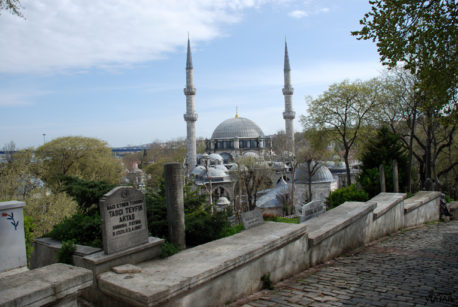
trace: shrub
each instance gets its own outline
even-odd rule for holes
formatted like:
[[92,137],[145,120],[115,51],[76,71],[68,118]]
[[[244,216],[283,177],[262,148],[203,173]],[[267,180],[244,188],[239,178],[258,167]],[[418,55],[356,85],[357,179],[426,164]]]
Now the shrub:
[[57,257],[57,261],[60,263],[73,264],[73,257],[72,259],[73,254],[76,249],[75,240],[65,240],[67,241],[62,241],[62,245],[58,252]]
[[185,222],[186,244],[189,246],[194,246],[206,243],[223,237],[224,235],[225,229],[229,228],[230,224],[227,219],[227,215],[222,212],[217,212],[212,215],[206,210],[201,209],[186,215]]
[[299,223],[299,219],[298,217],[294,218],[279,217],[277,216],[267,214],[263,216],[264,218],[264,220],[276,222],[289,223],[297,224]]
[[92,215],[86,215],[82,213],[78,213],[66,219],[61,223],[55,226],[47,235],[56,240],[65,241],[74,239],[76,243],[83,245],[87,245],[95,247],[102,247],[102,236],[100,215],[96,213]]
[[111,190],[117,186],[115,185],[100,181],[89,181],[83,180],[77,177],[64,176],[61,180],[62,180],[64,186],[63,190],[69,195],[77,202],[79,207],[82,212],[88,212],[92,209],[98,211],[98,204],[103,195]]
[[220,236],[221,238],[231,236],[244,230],[244,228],[242,224],[236,224],[238,225],[223,227],[223,228],[220,233]]
[[32,218],[24,213],[24,228],[25,238],[26,252],[27,262],[29,266],[30,264],[30,257],[33,251],[34,234],[34,230],[35,226]]
[[355,184],[350,185],[350,186],[335,190],[335,191],[331,192],[329,196],[326,200],[326,205],[328,210],[334,208],[338,206],[346,201],[367,201],[369,198],[368,193],[362,190],[358,190]]
[[265,273],[267,274],[262,275],[261,280],[263,284],[262,287],[262,289],[272,290],[274,289],[273,284],[273,283],[270,278],[270,273]]
[[162,258],[166,258],[175,254],[179,252],[180,249],[174,244],[166,240],[161,247],[162,249],[160,257]]
[[40,237],[51,230],[53,226],[61,222],[66,218],[70,217],[77,211],[78,205],[74,200],[65,193],[50,193],[46,188],[38,188],[33,190],[25,200],[27,204],[24,208],[25,213],[29,216],[33,218],[33,223],[35,224],[34,233],[34,237]]

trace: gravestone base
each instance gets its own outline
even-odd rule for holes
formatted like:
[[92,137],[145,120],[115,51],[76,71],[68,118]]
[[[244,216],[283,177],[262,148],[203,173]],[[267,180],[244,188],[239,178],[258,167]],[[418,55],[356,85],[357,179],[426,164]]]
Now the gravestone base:
[[128,249],[110,254],[107,254],[103,251],[91,254],[83,258],[82,266],[92,271],[95,279],[97,274],[108,271],[113,267],[126,264],[134,264],[160,257],[164,240],[154,237],[149,237],[148,242]]

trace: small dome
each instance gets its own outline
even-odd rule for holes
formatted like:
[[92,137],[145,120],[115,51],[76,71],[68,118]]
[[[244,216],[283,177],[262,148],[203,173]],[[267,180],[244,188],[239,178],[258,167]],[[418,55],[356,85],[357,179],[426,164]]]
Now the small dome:
[[229,176],[225,173],[227,172],[221,169],[210,167],[208,170],[208,176],[211,178],[221,178]]
[[[324,165],[320,165],[313,176],[312,177],[312,183],[334,182],[334,179],[332,175],[332,174],[328,168]],[[301,183],[307,183],[309,182],[309,178],[306,163],[302,163],[297,169],[295,173],[295,176],[296,182]],[[311,165],[312,169],[315,166],[315,162],[312,162]]]
[[221,155],[214,153],[213,153],[209,155],[209,158],[212,163],[218,164],[222,164],[224,161],[223,157]]
[[197,176],[203,176],[205,174],[206,170],[204,166],[199,165],[197,166],[192,170],[191,174]]
[[218,199],[216,203],[216,205],[221,206],[225,206],[230,204],[230,201],[225,197],[223,196],[219,198]]
[[250,151],[246,152],[242,155],[245,157],[249,157],[256,158],[256,159],[260,157],[259,156],[257,153]]
[[264,134],[260,127],[250,120],[246,118],[239,117],[235,117],[226,120],[219,124],[214,131],[211,138],[213,139],[236,138],[234,137],[245,138],[253,138],[264,137]]

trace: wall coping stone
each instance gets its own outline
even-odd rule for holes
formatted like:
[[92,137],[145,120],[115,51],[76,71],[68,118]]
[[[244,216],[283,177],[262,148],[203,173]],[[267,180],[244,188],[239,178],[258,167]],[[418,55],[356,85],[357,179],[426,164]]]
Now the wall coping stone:
[[306,235],[307,228],[302,224],[292,224],[272,222],[267,222],[258,226],[241,232],[232,236],[213,241],[184,251],[162,260],[153,260],[136,265],[142,268],[142,272],[128,275],[111,272],[106,272],[98,275],[98,286],[101,291],[131,304],[138,305],[153,305],[158,304],[218,277],[231,270],[241,266]]
[[441,196],[441,192],[433,191],[419,191],[413,196],[404,200],[404,213],[408,213],[416,209],[421,206],[426,204],[432,200],[437,198]]
[[378,206],[374,209],[373,218],[374,220],[379,218],[385,214],[392,208],[401,202],[407,197],[407,193],[391,193],[383,192],[369,200],[372,202],[376,202]]
[[92,272],[86,269],[65,264],[57,263],[48,266],[6,277],[0,279],[0,306],[23,306],[27,305],[40,306],[51,303],[70,295],[76,294],[78,290],[86,288],[91,286],[93,282]]
[[374,210],[377,205],[375,202],[367,201],[369,202],[346,202],[331,210],[330,210],[319,216],[307,221],[300,225],[306,225],[308,228],[308,232],[309,244],[316,245],[320,243],[320,242],[338,232]]
[[143,250],[151,248],[155,246],[163,244],[164,240],[159,238],[153,237],[148,237],[148,241],[147,243],[132,247],[128,249],[116,252],[111,254],[107,254],[102,250],[95,253],[92,253],[84,257],[83,259],[95,265],[97,265],[128,255],[139,252]]
[[26,206],[26,203],[22,201],[18,201],[14,200],[12,201],[0,202],[0,210],[6,210],[18,208],[22,208],[22,207]]
[[[85,256],[98,252],[102,251],[102,249],[100,248],[88,246],[83,245],[75,244],[76,248],[74,255],[81,256]],[[61,241],[56,240],[49,237],[44,237],[36,239],[36,242],[42,245],[45,245],[51,248],[58,249],[62,247]]]

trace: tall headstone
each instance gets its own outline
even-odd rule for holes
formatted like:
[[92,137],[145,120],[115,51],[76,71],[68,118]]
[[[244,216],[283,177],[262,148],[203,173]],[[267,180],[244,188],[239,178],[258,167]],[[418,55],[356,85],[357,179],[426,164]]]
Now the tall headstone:
[[397,160],[393,160],[393,182],[394,192],[397,193],[399,192],[399,186],[398,171],[398,167]]
[[131,187],[116,187],[104,195],[100,201],[100,213],[102,221],[103,247],[106,254],[110,254],[125,250],[148,242],[148,231],[146,213],[145,197],[143,193]]
[[14,269],[24,267],[27,265],[25,241],[23,207],[25,206],[25,202],[15,201],[9,201],[7,202],[0,202],[0,273]]
[[169,163],[164,166],[167,211],[167,215],[169,234],[170,240],[181,249],[185,249],[185,235],[184,212],[183,183],[183,166],[179,163]]
[[241,216],[244,229],[249,229],[259,225],[263,224],[264,222],[263,216],[261,210],[257,209],[254,209],[254,210],[243,212]]
[[380,190],[382,192],[386,192],[386,187],[385,176],[384,167],[382,163],[379,167],[379,172]]

